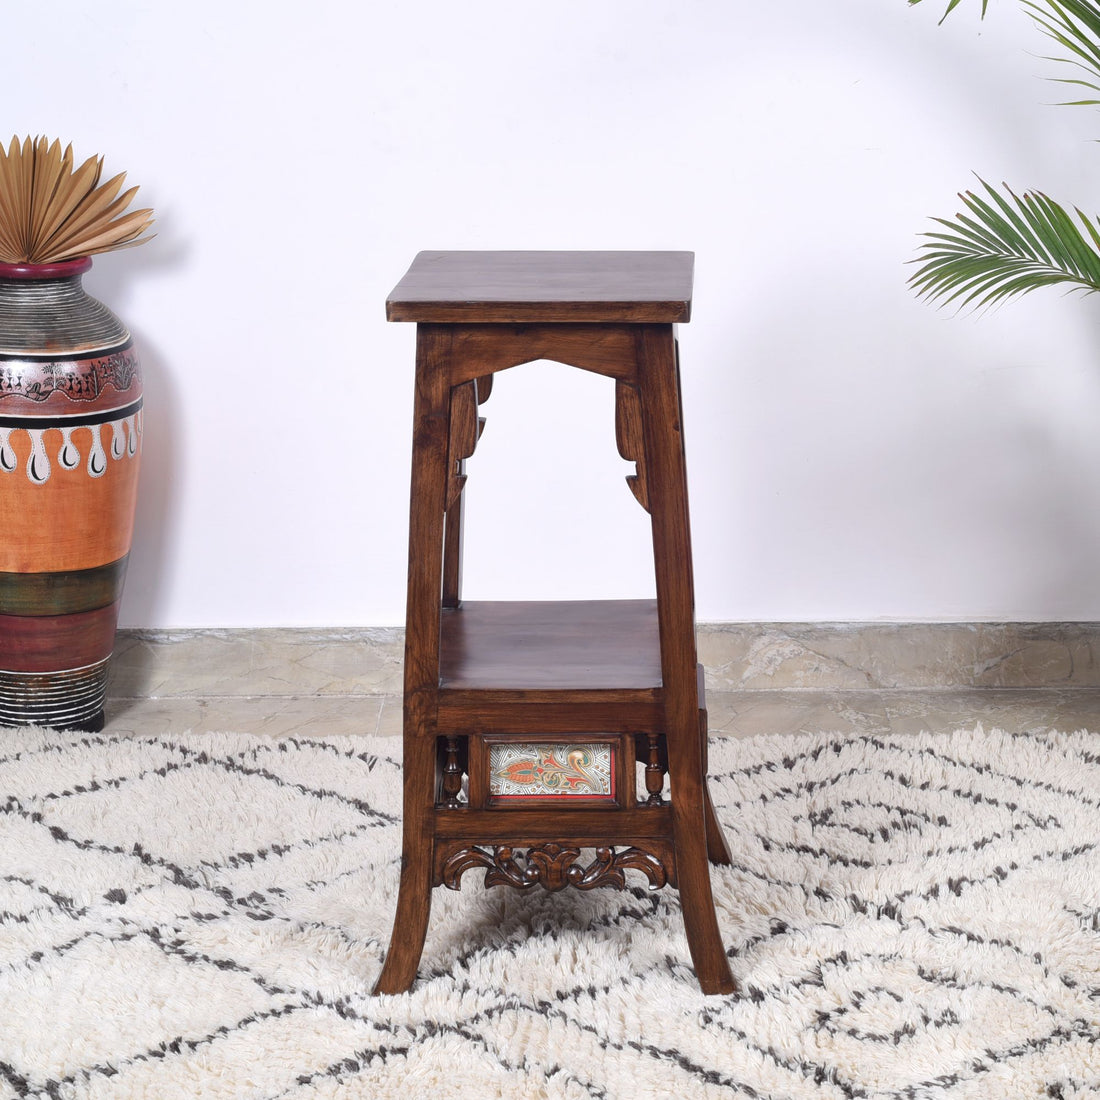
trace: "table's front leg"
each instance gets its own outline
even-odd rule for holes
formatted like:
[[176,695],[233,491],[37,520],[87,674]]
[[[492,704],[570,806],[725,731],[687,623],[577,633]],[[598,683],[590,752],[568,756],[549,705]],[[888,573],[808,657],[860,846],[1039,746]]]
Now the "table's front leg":
[[389,950],[374,992],[397,993],[406,991],[415,979],[426,936],[431,904],[434,838],[433,821],[437,780],[436,726],[438,703],[440,618],[451,394],[448,376],[452,337],[450,326],[420,325],[418,329],[414,416],[404,677],[403,784],[403,845],[399,894]]
[[705,753],[700,737],[689,509],[675,346],[672,325],[646,325],[639,328],[639,380],[654,553],[661,651],[663,698],[677,872],[685,927],[694,968],[704,994],[732,993],[735,986],[717,924],[707,856]]

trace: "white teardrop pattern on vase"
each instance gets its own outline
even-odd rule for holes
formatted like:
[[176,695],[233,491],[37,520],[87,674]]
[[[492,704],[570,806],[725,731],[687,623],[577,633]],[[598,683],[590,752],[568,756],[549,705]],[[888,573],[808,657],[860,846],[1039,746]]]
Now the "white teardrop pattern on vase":
[[119,420],[110,422],[110,426],[112,430],[111,456],[116,460],[121,460],[126,452],[126,446],[124,420]]
[[108,470],[108,452],[105,448],[101,432],[104,427],[111,428],[110,457],[116,461],[136,458],[140,450],[140,438],[143,433],[143,415],[139,410],[125,417],[102,424],[78,425],[55,428],[0,427],[0,473],[15,474],[19,464],[13,440],[19,432],[26,432],[31,446],[25,469],[28,480],[37,485],[45,485],[54,472],[50,456],[55,438],[48,434],[54,431],[61,433],[56,453],[57,464],[63,471],[72,472],[81,466],[81,432],[87,429],[91,437],[86,466],[86,473],[93,478],[102,477]]
[[92,436],[92,445],[89,455],[87,470],[90,477],[97,478],[103,476],[107,468],[107,457],[102,445],[100,425],[91,425],[90,429]]
[[61,429],[63,438],[61,447],[58,456],[58,461],[62,468],[66,470],[76,469],[80,462],[80,453],[72,441],[71,436],[74,429],[70,427]]
[[44,484],[49,480],[52,470],[43,439],[44,432],[49,429],[27,429],[31,442],[31,450],[26,467],[28,478],[34,483],[40,485]]
[[17,462],[15,452],[9,441],[12,428],[0,427],[0,471],[7,473],[13,473],[17,467]]

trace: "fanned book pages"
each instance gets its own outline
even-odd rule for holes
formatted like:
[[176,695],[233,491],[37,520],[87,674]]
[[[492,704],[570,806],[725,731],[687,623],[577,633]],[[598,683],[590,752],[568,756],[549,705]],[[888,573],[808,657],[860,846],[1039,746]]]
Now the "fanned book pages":
[[50,142],[44,137],[18,139],[14,135],[6,151],[0,145],[0,262],[14,264],[42,264],[55,263],[144,243],[148,238],[141,235],[153,224],[152,209],[125,212],[139,188],[122,189],[126,173],[121,173],[101,184],[102,157],[91,157],[75,168],[71,144],[62,151],[59,141]]

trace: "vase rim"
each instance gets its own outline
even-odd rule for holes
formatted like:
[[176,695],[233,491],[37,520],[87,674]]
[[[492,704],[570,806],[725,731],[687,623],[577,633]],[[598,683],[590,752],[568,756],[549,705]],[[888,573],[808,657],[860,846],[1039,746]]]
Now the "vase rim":
[[28,280],[41,279],[52,279],[75,276],[84,273],[92,267],[91,257],[79,257],[73,259],[41,264],[27,263],[0,263],[0,278]]

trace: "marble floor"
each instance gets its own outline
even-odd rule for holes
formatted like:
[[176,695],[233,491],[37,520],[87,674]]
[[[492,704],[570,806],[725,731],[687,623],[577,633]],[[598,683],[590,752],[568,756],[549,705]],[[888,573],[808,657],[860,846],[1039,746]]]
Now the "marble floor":
[[[1013,731],[1087,729],[1100,732],[1100,631],[1053,628],[836,628],[819,626],[794,628],[701,628],[699,652],[708,670],[708,707],[712,734],[731,737],[816,732],[912,733],[982,726]],[[349,631],[205,631],[121,634],[114,659],[107,708],[108,730],[121,733],[171,733],[219,730],[273,735],[401,734],[401,634],[394,629]]]
[[[917,733],[923,731],[947,731],[976,725],[1018,732],[1052,729],[1069,730],[1087,729],[1100,733],[1100,689],[981,689],[959,691],[815,691],[811,690],[711,692],[707,701],[712,736],[747,737],[770,734],[787,735],[818,732]],[[106,730],[118,733],[171,733],[220,730],[279,736],[370,733],[399,736],[401,729],[401,699],[399,695],[239,696],[182,695],[156,698],[108,698]]]

